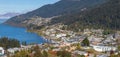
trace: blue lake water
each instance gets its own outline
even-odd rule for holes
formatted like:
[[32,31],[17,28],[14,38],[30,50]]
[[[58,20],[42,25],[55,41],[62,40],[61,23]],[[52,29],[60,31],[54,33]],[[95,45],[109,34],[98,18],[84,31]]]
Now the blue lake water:
[[25,28],[11,26],[9,25],[1,24],[2,23],[6,21],[6,19],[0,19],[0,33],[0,37],[6,37],[18,39],[20,42],[26,41],[28,43],[36,43],[41,44],[39,43],[44,43],[45,41],[43,38],[38,35],[34,33],[28,32],[27,33]]

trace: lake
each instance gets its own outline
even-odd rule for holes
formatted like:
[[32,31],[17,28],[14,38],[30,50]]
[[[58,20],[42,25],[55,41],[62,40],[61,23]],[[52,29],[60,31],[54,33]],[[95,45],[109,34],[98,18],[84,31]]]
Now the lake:
[[18,39],[20,42],[26,41],[29,45],[31,43],[35,43],[40,44],[45,42],[45,40],[40,36],[34,33],[28,32],[27,33],[26,28],[16,27],[8,25],[3,24],[1,24],[7,20],[8,19],[0,19],[0,37],[6,37]]

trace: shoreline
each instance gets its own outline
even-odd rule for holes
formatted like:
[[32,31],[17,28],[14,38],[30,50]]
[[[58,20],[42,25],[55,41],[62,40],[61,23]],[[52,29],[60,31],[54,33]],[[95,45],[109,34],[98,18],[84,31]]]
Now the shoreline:
[[[45,39],[45,43],[52,43],[51,40],[41,34],[40,34],[34,30],[32,30],[26,29],[27,32],[29,32],[37,34],[37,35],[42,37],[43,39],[44,41]],[[44,44],[44,43],[43,42],[43,44]]]
[[[38,33],[30,32],[32,33],[27,32],[27,29],[22,27],[17,27],[9,25],[3,24],[1,24],[0,28],[1,26],[1,30],[0,31],[1,31],[0,35],[1,33],[0,37],[7,37],[17,39],[19,40],[22,45],[22,42],[26,42],[28,44],[33,44],[31,43],[39,44],[47,42],[45,38],[44,37],[37,34]],[[9,30],[9,28],[10,28],[10,29]]]

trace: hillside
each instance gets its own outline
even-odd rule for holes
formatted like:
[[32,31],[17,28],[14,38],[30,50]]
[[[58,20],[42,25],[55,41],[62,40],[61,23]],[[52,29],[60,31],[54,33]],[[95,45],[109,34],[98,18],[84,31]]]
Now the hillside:
[[58,3],[53,4],[49,4],[42,7],[33,11],[29,12],[28,13],[17,16],[11,18],[6,22],[4,23],[9,24],[16,25],[20,26],[18,25],[24,25],[21,23],[32,18],[37,17],[47,18],[51,17],[64,15],[71,14],[83,11],[89,8],[91,8],[95,6],[96,5],[97,5],[101,4],[105,2],[105,0],[62,0],[60,1],[56,2]]
[[51,24],[63,23],[64,24],[68,25],[68,29],[74,30],[78,30],[80,28],[94,28],[92,27],[97,28],[103,28],[116,29],[120,30],[120,0],[110,0],[110,1],[102,5],[97,7],[97,8],[85,11],[81,13],[80,12],[76,14],[66,15],[56,18],[52,19]]

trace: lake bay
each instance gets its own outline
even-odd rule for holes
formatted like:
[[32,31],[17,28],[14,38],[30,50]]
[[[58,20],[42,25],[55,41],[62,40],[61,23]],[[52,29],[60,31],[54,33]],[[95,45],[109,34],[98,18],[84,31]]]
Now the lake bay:
[[17,39],[21,42],[25,41],[30,44],[31,43],[37,43],[38,44],[46,42],[45,41],[43,38],[35,33],[28,32],[27,33],[26,28],[16,27],[8,25],[3,24],[1,24],[7,20],[8,19],[0,19],[0,37],[6,37],[13,38]]

